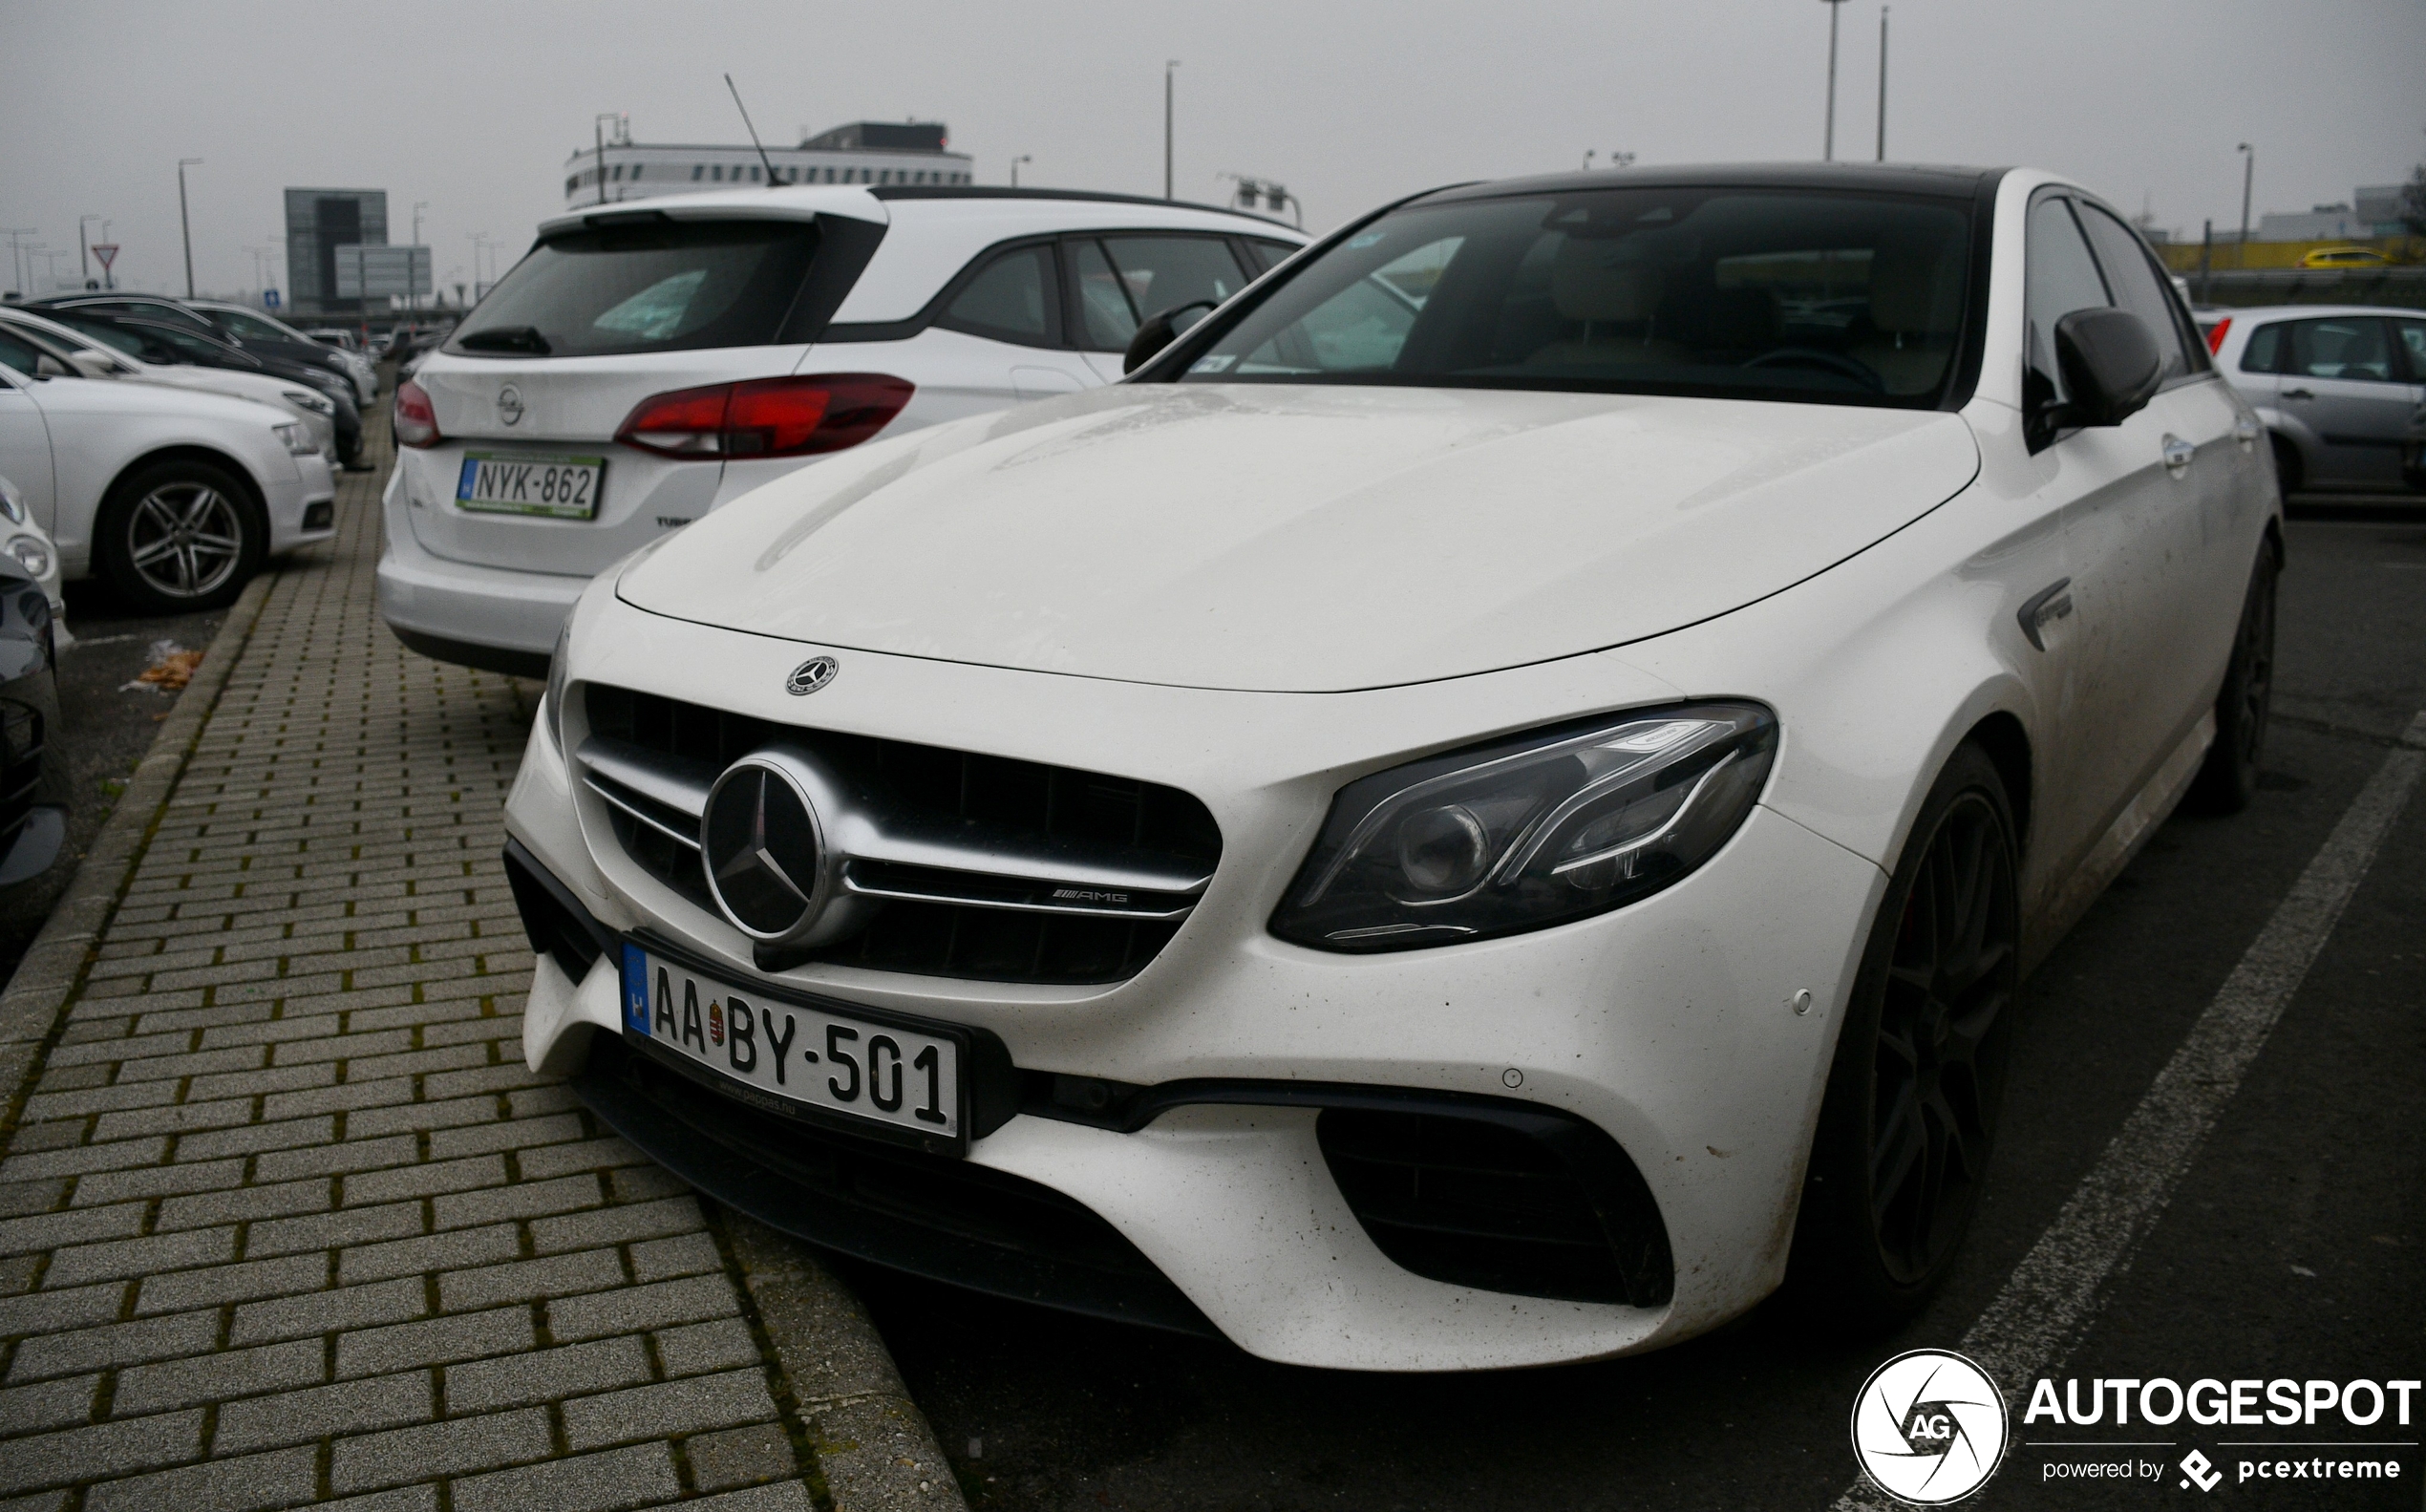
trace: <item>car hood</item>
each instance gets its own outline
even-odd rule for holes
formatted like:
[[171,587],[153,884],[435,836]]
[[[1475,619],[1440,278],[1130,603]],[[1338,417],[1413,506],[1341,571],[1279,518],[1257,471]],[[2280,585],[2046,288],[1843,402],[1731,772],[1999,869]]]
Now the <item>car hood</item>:
[[622,575],[619,596],[657,614],[827,647],[1178,686],[1276,692],[1338,692],[1464,675],[1624,644],[1723,613],[1778,591],[1862,549],[1952,497],[1976,474],[1979,454],[1968,424],[1950,413],[1656,396],[1362,387],[1117,385],[878,443],[771,482],[694,524]]

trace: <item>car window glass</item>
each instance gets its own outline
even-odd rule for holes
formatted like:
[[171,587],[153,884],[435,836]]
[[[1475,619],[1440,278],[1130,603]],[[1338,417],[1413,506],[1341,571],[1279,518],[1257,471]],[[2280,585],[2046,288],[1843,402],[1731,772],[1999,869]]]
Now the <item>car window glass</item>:
[[220,310],[214,312],[221,324],[244,339],[278,342],[290,339],[284,330],[265,320],[246,314]]
[[1246,243],[1251,254],[1260,266],[1259,270],[1267,270],[1278,265],[1299,249],[1292,244],[1261,238],[1247,238]]
[[2158,346],[2165,380],[2181,377],[2193,369],[2185,350],[2174,300],[2159,277],[2139,236],[2112,215],[2096,205],[2080,204],[2079,213],[2118,306],[2143,322]]
[[1084,344],[1092,350],[1122,351],[1140,321],[1119,278],[1102,248],[1092,240],[1070,243]]
[[1947,380],[1966,321],[1968,203],[1951,199],[1730,187],[1647,185],[1452,200],[1397,209],[1314,256],[1291,261],[1292,276],[1192,362],[1187,377],[1207,381],[1374,382],[1596,392],[1661,392],[1825,402],[1930,404]]
[[6,366],[27,375],[34,375],[41,351],[11,330],[0,328],[0,366]]
[[772,344],[802,286],[819,240],[814,223],[766,221],[651,223],[583,229],[549,237],[504,276],[453,335],[448,350],[478,354],[575,356]]
[[1049,299],[1052,283],[1051,250],[1039,245],[1006,251],[982,268],[951,302],[945,312],[945,325],[978,334],[1024,344],[1046,344],[1053,336]]
[[[1245,280],[1225,240],[1210,237],[1179,236],[1152,237],[1108,237],[1100,243],[1135,317],[1106,350],[1124,348],[1139,320],[1190,306],[1200,307],[1188,313],[1197,316],[1243,287]],[[1087,299],[1089,335],[1098,332],[1097,308],[1104,312],[1103,332],[1110,335],[1112,307],[1109,300]]]
[[2280,322],[2260,327],[2250,336],[2240,361],[2241,371],[2258,373],[2274,373],[2280,371],[2285,325]]
[[[1334,373],[1389,371],[1395,362],[1428,296],[1466,239],[1454,235],[1420,245],[1337,292],[1245,357],[1242,374],[1309,369]],[[1227,372],[1228,359],[1216,356],[1199,360],[1193,371],[1202,374]]]
[[181,331],[162,330],[146,333],[155,336],[177,352],[182,360],[206,365],[215,364],[222,360],[222,351],[206,341]]
[[2401,318],[2393,321],[2399,344],[2406,358],[2408,379],[2413,382],[2426,382],[2426,319]]
[[2062,401],[2067,396],[2055,352],[2053,330],[2062,317],[2079,309],[2108,308],[2113,302],[2065,199],[2050,195],[2031,206],[2026,239],[2025,343],[2025,406]]
[[2358,381],[2391,381],[2394,376],[2386,322],[2373,317],[2339,317],[2290,322],[2290,355],[2287,372],[2294,375]]

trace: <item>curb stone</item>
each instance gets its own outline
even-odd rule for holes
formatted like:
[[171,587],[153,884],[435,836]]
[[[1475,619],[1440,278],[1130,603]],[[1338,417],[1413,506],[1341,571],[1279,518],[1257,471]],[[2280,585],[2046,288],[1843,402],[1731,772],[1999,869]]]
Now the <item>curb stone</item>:
[[272,567],[257,574],[236,599],[195,671],[121,793],[66,889],[0,995],[0,1139],[12,1129],[32,1080],[63,1025],[66,1011],[91,962],[92,954],[133,877],[212,711],[266,603],[279,572]]
[[889,1352],[859,1299],[796,1243],[751,1220],[726,1209],[733,1252],[802,1416],[812,1431],[816,1459],[837,1512],[968,1512],[958,1482],[923,1413],[911,1399]]

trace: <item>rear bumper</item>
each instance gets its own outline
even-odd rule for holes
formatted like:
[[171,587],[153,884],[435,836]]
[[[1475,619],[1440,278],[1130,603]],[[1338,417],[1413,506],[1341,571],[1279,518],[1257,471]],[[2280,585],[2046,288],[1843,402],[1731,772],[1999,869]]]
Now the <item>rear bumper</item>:
[[568,611],[591,580],[582,577],[516,571],[440,560],[420,548],[394,480],[382,507],[387,511],[385,548],[376,571],[377,599],[383,619],[406,646],[436,660],[544,679],[554,644]]

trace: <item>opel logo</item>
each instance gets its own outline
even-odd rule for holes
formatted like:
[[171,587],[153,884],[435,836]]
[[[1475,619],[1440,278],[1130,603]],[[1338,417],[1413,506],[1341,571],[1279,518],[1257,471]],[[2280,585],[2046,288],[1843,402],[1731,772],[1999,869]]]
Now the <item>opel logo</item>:
[[833,681],[839,671],[839,662],[831,656],[818,656],[802,663],[790,672],[785,682],[786,692],[797,696],[805,696],[818,692]]
[[779,940],[797,934],[813,920],[822,900],[823,842],[818,819],[803,791],[779,765],[750,756],[727,769],[711,791],[702,824],[703,862],[711,891],[725,914],[745,932],[759,940]]
[[508,384],[500,389],[496,403],[500,421],[509,427],[518,424],[524,415],[524,405],[521,394],[515,386]]

